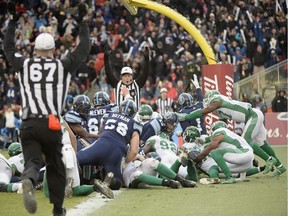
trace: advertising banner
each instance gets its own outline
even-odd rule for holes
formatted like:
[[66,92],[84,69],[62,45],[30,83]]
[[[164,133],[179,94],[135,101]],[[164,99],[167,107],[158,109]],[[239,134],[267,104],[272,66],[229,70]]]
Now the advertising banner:
[[288,119],[288,112],[284,112],[280,113],[265,113],[265,125],[267,132],[267,141],[270,143],[268,144],[277,145],[287,145],[288,141],[288,133],[287,129]]
[[[202,92],[204,96],[206,92],[210,90],[217,90],[222,94],[230,98],[233,98],[234,81],[233,70],[233,66],[230,64],[214,64],[210,65],[203,65],[202,68]],[[207,115],[204,118],[205,123],[207,132],[209,133],[210,129],[210,125],[214,122],[218,120],[218,118],[215,113],[211,113]],[[227,123],[229,128],[233,130],[233,121],[228,121]]]

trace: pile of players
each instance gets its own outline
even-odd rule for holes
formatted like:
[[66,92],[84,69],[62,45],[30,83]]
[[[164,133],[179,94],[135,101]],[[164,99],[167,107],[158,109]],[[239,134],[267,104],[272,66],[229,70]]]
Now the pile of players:
[[[178,113],[168,112],[162,116],[152,110],[151,106],[144,104],[137,110],[134,101],[127,99],[118,106],[110,103],[110,97],[104,92],[96,92],[93,98],[93,107],[88,96],[80,95],[74,98],[73,107],[61,118],[63,135],[63,158],[66,168],[67,183],[65,192],[67,197],[88,195],[96,190],[109,198],[114,198],[113,190],[117,190],[122,187],[131,188],[148,188],[154,186],[163,186],[177,189],[181,187],[195,187],[198,181],[203,184],[232,184],[238,181],[244,181],[247,176],[262,172],[266,174],[273,170],[273,176],[278,176],[287,171],[267,141],[265,128],[263,124],[264,117],[260,110],[252,108],[250,104],[229,99],[216,91],[208,91],[203,98],[201,94],[201,89],[197,89],[197,104],[189,93],[182,93],[177,100],[181,108]],[[11,183],[12,175],[21,175],[24,166],[20,143],[12,143],[9,148],[10,157],[8,161],[4,156],[0,154],[0,192],[7,192],[16,191],[21,194],[21,182]],[[203,122],[203,116],[213,111],[217,113],[221,121],[214,122],[211,126],[211,130],[207,135]],[[230,130],[225,122],[226,119],[244,123],[245,125],[241,134],[237,134]],[[181,148],[171,138],[177,126],[183,129],[181,133],[176,134],[183,137],[184,143]],[[255,163],[254,154],[260,157],[267,163],[261,168]],[[45,196],[49,196],[44,172],[42,185]],[[1,171],[5,169],[5,173]]]

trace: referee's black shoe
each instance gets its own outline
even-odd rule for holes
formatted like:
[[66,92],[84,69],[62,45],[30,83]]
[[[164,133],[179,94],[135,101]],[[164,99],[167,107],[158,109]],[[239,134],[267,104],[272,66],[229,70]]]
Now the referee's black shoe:
[[34,187],[31,180],[29,179],[24,179],[22,182],[23,193],[24,205],[26,209],[30,214],[34,214],[37,210],[37,203],[34,196]]

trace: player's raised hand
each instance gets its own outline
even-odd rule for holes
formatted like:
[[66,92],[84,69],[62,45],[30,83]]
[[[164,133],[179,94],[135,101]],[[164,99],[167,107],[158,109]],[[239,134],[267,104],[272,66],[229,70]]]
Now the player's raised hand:
[[9,1],[7,5],[7,10],[10,16],[10,19],[15,22],[17,22],[21,16],[23,14],[21,13],[17,13],[16,9],[16,5],[15,5],[14,1]]

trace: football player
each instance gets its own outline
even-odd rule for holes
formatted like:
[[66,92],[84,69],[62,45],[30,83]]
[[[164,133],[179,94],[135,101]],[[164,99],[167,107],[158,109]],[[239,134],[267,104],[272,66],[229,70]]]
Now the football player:
[[134,118],[134,119],[142,124],[144,124],[151,120],[152,119],[158,118],[162,118],[162,117],[158,112],[154,112],[151,106],[147,104],[142,104],[139,109]]
[[205,108],[194,111],[186,115],[179,115],[180,121],[185,120],[185,121],[201,117],[211,112],[215,111],[221,119],[230,119],[239,122],[245,123],[242,135],[248,143],[253,149],[254,153],[261,158],[266,161],[265,171],[262,173],[267,174],[275,164],[277,168],[273,175],[274,176],[278,176],[287,171],[285,166],[280,162],[275,153],[273,149],[269,144],[266,139],[266,131],[264,125],[264,117],[263,113],[259,110],[251,107],[251,104],[234,100],[232,100],[221,94],[217,90],[207,91],[204,98],[207,104]]
[[99,134],[99,131],[101,120],[104,114],[108,112],[115,112],[119,111],[119,107],[115,104],[110,104],[110,99],[109,95],[105,92],[101,91],[97,92],[96,92],[93,97],[93,103],[94,107],[90,108],[88,116],[88,132],[92,134]]
[[15,171],[9,162],[5,157],[5,156],[0,153],[0,192],[13,192],[22,193],[22,184],[21,182],[17,183],[10,183],[12,176],[15,172]]
[[[142,161],[138,160],[131,161],[123,170],[123,180],[126,188],[134,188],[143,187],[143,183],[149,185],[161,186],[175,188],[173,189],[178,189],[182,185],[187,185],[186,180],[174,172],[162,163],[157,160],[153,158],[148,158]],[[159,173],[164,178],[157,177]],[[197,184],[191,183],[193,187]]]
[[140,138],[140,142],[141,146],[144,146],[145,143],[148,139],[149,138],[160,133],[160,132],[164,132],[170,136],[168,137],[171,137],[178,123],[178,119],[177,115],[173,112],[168,112],[162,117],[164,118],[158,118],[152,119],[146,123],[144,124],[142,134],[141,132]]
[[[177,144],[176,144],[170,140],[169,141],[169,136],[163,132],[162,132],[158,135],[156,135],[149,138],[146,142],[144,147],[143,148],[144,153],[147,154],[150,152],[156,152],[157,154],[161,159],[161,163],[168,167],[176,173],[177,173],[181,176],[191,181],[182,181],[181,183],[183,187],[191,187],[196,185],[196,183],[192,181],[196,181],[197,181],[196,174],[196,168],[192,166],[194,165],[190,162],[188,167],[186,168],[182,166],[181,167],[182,157],[183,154],[180,154],[180,156],[177,156]],[[185,167],[187,164],[182,163]],[[193,183],[191,186],[191,182]]]
[[[110,186],[110,188],[115,190],[120,189],[121,185],[122,178],[121,169],[121,162],[123,157],[125,157],[125,163],[128,163],[134,160],[139,150],[139,135],[142,130],[142,125],[133,119],[137,111],[135,103],[131,100],[126,100],[121,103],[119,108],[120,112],[114,112],[106,113],[103,117],[103,122],[100,128],[100,136],[98,140],[90,146],[83,149],[77,152],[77,158],[80,165],[99,165],[103,166],[105,171],[107,174],[111,172],[115,175]],[[127,153],[127,144],[130,144],[130,148]]]
[[[228,129],[226,123],[222,121],[215,121],[211,126],[211,143],[204,148],[193,160],[196,162],[200,162],[208,155],[213,158],[216,163],[225,175],[227,179],[222,182],[224,184],[229,184],[236,183],[236,179],[232,175],[231,168],[237,173],[244,173],[252,166],[254,157],[253,150],[243,137],[241,137],[236,134]],[[231,163],[228,167],[227,163]]]
[[[204,107],[203,100],[202,91],[199,85],[197,78],[197,77],[194,73],[194,79],[195,80],[191,79],[191,83],[195,86],[196,90],[197,100],[195,103],[192,96],[190,93],[183,93],[179,95],[178,99],[178,103],[180,107],[180,109],[179,113],[185,113],[187,114],[191,112],[196,110],[201,109]],[[204,120],[203,117],[199,117],[199,118],[182,121],[180,121],[180,124],[183,131],[189,126],[194,126],[198,128],[199,128],[201,134],[206,134],[206,128],[204,124]]]
[[[99,192],[103,194],[109,198],[114,198],[114,194],[106,185],[102,183],[98,180],[95,180],[93,185],[80,185],[80,178],[77,164],[77,160],[75,152],[72,146],[72,142],[75,146],[76,138],[72,131],[69,127],[67,123],[61,117],[60,119],[61,126],[62,132],[62,140],[63,146],[62,148],[63,160],[66,170],[66,182],[65,195],[66,197],[77,196],[85,196],[90,194],[95,191]],[[44,176],[43,190],[44,188],[44,195],[49,198],[49,195],[47,179]]]
[[91,107],[90,100],[86,95],[79,95],[74,98],[73,106],[72,104],[72,110],[68,111],[64,116],[65,123],[66,121],[73,132],[79,139],[77,143],[77,151],[94,142],[99,137],[98,134],[90,133],[88,131],[88,118],[88,114]]

